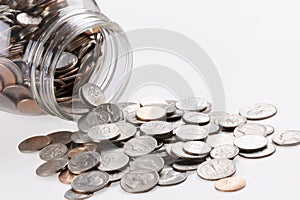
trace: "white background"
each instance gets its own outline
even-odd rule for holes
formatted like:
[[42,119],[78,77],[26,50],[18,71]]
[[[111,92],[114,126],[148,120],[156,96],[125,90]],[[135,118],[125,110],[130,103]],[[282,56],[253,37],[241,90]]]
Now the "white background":
[[[298,86],[300,85],[299,72],[300,61],[299,56],[300,52],[299,1],[293,0],[253,0],[249,1],[231,0],[188,0],[184,1],[174,0],[155,0],[149,1],[133,0],[127,1],[104,0],[99,1],[102,11],[113,20],[119,23],[127,31],[143,28],[159,28],[172,30],[183,34],[195,41],[206,51],[216,65],[224,84],[226,96],[226,107],[228,112],[237,112],[240,107],[251,102],[268,102],[276,105],[280,111],[276,117],[266,122],[275,126],[277,131],[288,129],[300,129],[299,118],[299,96]],[[239,192],[227,194],[215,191],[212,182],[202,180],[195,174],[191,175],[185,183],[177,186],[165,188],[157,188],[146,194],[133,195],[124,193],[117,184],[105,189],[93,197],[93,199],[120,199],[124,200],[155,199],[184,199],[188,198],[209,200],[266,199],[285,199],[294,200],[299,199],[300,162],[299,158],[300,146],[294,147],[278,148],[274,156],[258,160],[248,160],[240,158],[236,160],[238,170],[236,175],[247,181],[247,187]],[[1,176],[1,199],[29,199],[36,200],[40,199],[49,200],[63,199],[63,194],[69,187],[59,183],[55,177],[47,178],[40,178],[35,175],[35,169],[42,163],[38,158],[38,154],[22,154],[18,152],[17,147],[18,143],[30,136],[49,133],[56,130],[67,129],[75,130],[76,126],[72,123],[48,116],[40,117],[26,117],[0,113],[1,134],[2,134],[0,149],[1,162],[0,166]],[[151,88],[143,93],[155,94]],[[195,86],[195,90],[199,89]]]

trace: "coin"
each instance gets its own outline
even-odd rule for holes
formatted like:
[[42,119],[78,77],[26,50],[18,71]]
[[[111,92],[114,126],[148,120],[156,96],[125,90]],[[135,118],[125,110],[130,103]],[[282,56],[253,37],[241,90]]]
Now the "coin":
[[74,157],[77,154],[84,152],[92,151],[96,151],[97,147],[97,145],[93,144],[84,144],[84,146],[77,147],[72,149],[68,152],[68,156],[70,159]]
[[27,25],[38,25],[42,22],[42,18],[40,17],[35,17],[31,16],[26,13],[22,13],[18,14],[16,19],[17,19],[19,23],[26,26]]
[[118,142],[125,141],[132,138],[133,137],[134,137],[137,132],[137,128],[133,125],[129,123],[120,121],[115,123],[119,129],[120,132],[120,136],[113,141],[114,142]]
[[157,142],[153,137],[147,136],[141,136],[132,139],[125,143],[124,147],[123,148],[125,153],[130,156],[132,157],[136,157],[145,155],[150,153],[155,150],[156,146],[157,146]]
[[273,143],[268,143],[267,147],[264,149],[260,151],[251,153],[240,153],[239,155],[246,158],[262,158],[272,155],[274,152],[275,154],[276,149],[275,145],[271,144]]
[[93,195],[93,193],[88,194],[78,193],[72,190],[68,190],[65,194],[64,197],[69,200],[85,200],[91,198]]
[[197,112],[186,112],[183,116],[183,121],[189,124],[202,125],[208,124],[210,122],[210,118],[208,114],[205,114]]
[[188,111],[198,111],[200,112],[205,110],[208,106],[208,104],[206,100],[200,98],[194,97],[190,97],[181,100],[176,103],[176,107],[181,110]]
[[16,78],[14,74],[8,67],[4,65],[2,58],[0,58],[0,68],[1,80],[2,78],[4,88],[11,85],[15,85],[16,83]]
[[96,126],[92,127],[94,128],[89,129],[88,134],[91,139],[95,142],[99,142],[105,140],[110,140],[118,138],[120,135],[120,130],[118,126],[114,123],[110,124],[104,124]]
[[233,175],[236,171],[236,167],[233,161],[232,160],[224,159],[213,159],[200,164],[197,170],[197,174],[202,178],[208,180],[216,180],[228,177]]
[[281,133],[274,135],[272,139],[275,144],[282,146],[290,146],[299,145],[300,143],[300,131],[296,130],[288,130]]
[[16,103],[17,103],[21,100],[25,98],[25,99],[32,98],[32,97],[31,93],[27,87],[20,85],[12,85],[5,88],[4,87],[3,93],[11,99]]
[[5,95],[4,94],[0,92],[0,103],[1,101],[0,107],[0,111],[11,112],[17,112],[17,109],[15,103]]
[[137,170],[131,171],[124,176],[121,180],[120,184],[123,190],[130,193],[138,193],[147,192],[151,190],[158,184],[159,180],[159,174],[155,171],[143,169],[139,169]]
[[123,116],[122,110],[115,104],[109,103],[104,103],[95,108],[94,111],[99,114],[107,113],[109,116],[109,122],[116,122],[121,120]]
[[27,139],[20,143],[18,147],[21,152],[25,153],[29,153],[38,151],[42,149],[51,143],[51,138],[47,136],[36,136]]
[[161,156],[155,154],[152,154],[148,155],[142,156],[138,158],[131,162],[130,167],[131,170],[144,169],[152,170],[158,172],[159,172],[163,169],[164,165],[164,161]]
[[243,107],[240,111],[240,115],[250,120],[260,120],[269,118],[277,114],[277,109],[274,105],[263,103],[255,103],[257,104],[253,104]]
[[256,135],[267,136],[267,130],[265,126],[260,124],[251,123],[247,123],[239,126],[234,130],[234,135],[235,137],[239,137],[245,135]]
[[144,121],[149,121],[158,120],[166,118],[166,111],[165,109],[158,106],[145,106],[147,107],[143,107],[139,108],[136,112],[136,115],[137,119]]
[[34,100],[30,99],[24,99],[20,101],[17,105],[18,110],[22,113],[35,115],[39,115],[44,113],[44,112],[37,104]]
[[127,174],[130,170],[130,167],[126,167],[128,168],[122,169],[121,171],[117,171],[109,172],[108,171],[109,177],[110,182],[115,182],[121,180],[121,178]]
[[246,123],[248,121],[245,118],[239,115],[233,114],[229,114],[224,116],[220,118],[219,118],[218,122],[221,127],[225,129],[229,129],[230,130],[235,128],[241,125]]
[[77,154],[69,161],[68,168],[72,174],[79,174],[87,171],[97,167],[100,163],[100,154],[96,152],[83,152],[78,154]]
[[183,150],[187,153],[193,155],[205,155],[205,156],[209,154],[212,149],[207,143],[200,141],[189,141],[191,142],[186,142],[183,146]]
[[101,163],[99,167],[98,168],[99,170],[108,172],[121,170],[127,166],[130,160],[128,156],[123,153],[123,151],[117,150],[113,151],[110,151],[104,152],[101,154],[100,161]]
[[185,172],[180,172],[173,170],[171,167],[167,167],[162,170],[159,175],[160,175],[160,179],[159,180],[158,185],[163,186],[170,186],[179,184],[183,182],[187,179],[187,173]]
[[184,161],[178,161],[180,162],[173,163],[172,166],[176,171],[183,172],[192,171],[197,170],[197,169],[201,163],[202,162],[198,162]]
[[90,137],[89,137],[87,133],[84,133],[79,131],[74,133],[73,133],[71,137],[71,139],[74,143],[81,144],[88,143],[92,141]]
[[106,99],[103,91],[96,85],[91,83],[87,83],[82,86],[79,91],[79,97],[82,101],[85,104],[89,106],[94,107],[98,106],[106,102],[105,98]]
[[221,133],[213,135],[209,135],[206,140],[206,143],[209,145],[214,148],[219,146],[226,145],[233,145],[234,143],[235,138],[232,134],[221,132]]
[[146,106],[161,105],[168,105],[168,103],[164,100],[160,98],[156,97],[145,97],[141,99],[140,102],[141,106],[145,107]]
[[211,135],[216,134],[220,132],[220,126],[214,123],[210,123],[204,126],[201,126],[204,128],[208,130],[209,131],[209,135]]
[[273,134],[275,131],[274,127],[273,126],[264,124],[265,127],[267,131],[267,134],[268,136]]
[[67,171],[62,171],[59,175],[58,177],[60,182],[64,184],[66,184],[70,185],[72,181],[73,181],[76,176],[77,175],[72,174],[69,170],[65,170]]
[[77,125],[80,131],[81,130],[83,132],[87,132],[92,128],[95,126],[108,123],[110,120],[110,115],[106,112],[98,112],[92,111],[84,115],[82,115],[82,116],[78,121]]
[[218,146],[216,147],[210,152],[210,156],[215,159],[222,159],[220,158],[227,159],[234,159],[239,153],[239,148],[233,145],[221,145],[223,146]]
[[78,61],[78,57],[75,55],[71,53],[67,52],[63,52],[60,56],[60,57],[56,65],[56,69],[57,71],[61,71],[61,69],[63,69],[75,66],[76,65]]
[[151,136],[158,139],[162,139],[169,138],[171,135],[172,137],[172,132],[174,128],[173,124],[168,122],[162,121],[151,121],[153,122],[148,122],[144,124],[140,127],[140,131],[146,135]]
[[179,158],[185,159],[189,159],[192,160],[190,159],[197,160],[202,159],[207,156],[205,155],[195,155],[187,154],[183,149],[183,145],[186,144],[182,142],[178,142],[176,143],[171,145],[171,154],[172,154]]
[[108,185],[109,181],[109,176],[106,172],[102,172],[97,170],[94,171],[86,172],[79,175],[72,181],[71,185],[73,190],[80,193],[92,193],[100,190],[104,188]]
[[234,177],[231,177],[227,178],[221,179],[216,182],[215,183],[215,188],[220,191],[223,192],[233,192],[238,191],[242,189],[246,186],[246,182],[243,179]]
[[132,112],[132,113],[127,114],[126,119],[126,121],[136,126],[140,126],[145,123],[147,122],[140,120],[136,118],[136,112]]
[[54,144],[52,144],[42,149],[39,155],[41,159],[47,161],[54,160],[60,158],[62,158],[68,151],[68,149],[66,145],[58,143]]
[[[120,103],[116,104],[122,109],[123,115],[124,116],[126,117],[129,113],[136,112],[140,107],[140,105],[136,103],[134,103],[126,102],[122,104]],[[124,104],[127,106],[123,107],[123,105]]]
[[262,150],[267,147],[268,142],[267,138],[264,137],[259,135],[245,135],[240,137],[239,137],[234,140],[234,145],[238,147],[239,148],[241,152],[253,152],[257,151]]
[[59,159],[48,161],[40,166],[36,171],[36,173],[38,176],[45,177],[51,176],[65,169],[68,164],[68,160],[64,158],[59,158]]
[[181,119],[184,113],[182,110],[176,110],[175,113],[169,116],[168,115],[166,121],[169,122],[175,122]]
[[207,130],[199,126],[195,125],[183,125],[175,129],[174,130],[173,132],[176,136],[178,138],[181,140],[185,141],[198,140],[202,140],[206,138],[207,138],[208,134],[209,134]]
[[59,132],[55,132],[47,135],[51,138],[51,142],[52,144],[56,143],[59,143],[67,145],[68,144],[72,141],[71,137],[73,134],[73,132],[67,131],[57,131]]

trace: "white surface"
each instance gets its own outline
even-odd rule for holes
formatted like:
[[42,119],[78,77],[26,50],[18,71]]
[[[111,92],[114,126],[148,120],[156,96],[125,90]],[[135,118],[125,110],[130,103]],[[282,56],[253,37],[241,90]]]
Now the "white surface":
[[[137,0],[123,1],[101,0],[100,4],[103,12],[112,19],[118,22],[126,30],[132,30],[145,27],[170,29],[181,33],[196,41],[205,49],[216,65],[221,75],[226,92],[227,112],[237,112],[240,107],[252,102],[266,102],[275,104],[279,110],[278,116],[266,122],[274,125],[277,131],[288,129],[300,129],[298,113],[300,112],[298,87],[300,83],[299,75],[300,31],[299,24],[300,14],[299,10],[300,2],[295,0],[280,1],[276,0],[254,0],[250,1],[230,0],[214,0],[210,1],[198,0],[181,1],[177,0],[162,0],[143,1]],[[285,199],[294,200],[299,199],[300,162],[299,158],[300,146],[295,147],[279,148],[273,157],[257,160],[249,160],[241,158],[236,160],[238,170],[236,175],[247,180],[247,187],[240,192],[227,194],[218,192],[214,189],[212,182],[202,180],[194,174],[190,176],[186,182],[180,185],[172,187],[158,187],[149,193],[136,195],[124,193],[117,184],[96,194],[92,199],[112,199],[133,200],[172,199],[177,200],[189,198],[194,199],[216,200]],[[45,134],[55,130],[67,129],[76,130],[74,124],[51,117],[24,117],[0,113],[2,141],[0,146],[1,158],[1,199],[13,199],[52,200],[63,199],[64,192],[70,188],[59,183],[55,177],[49,178],[40,178],[35,175],[35,169],[41,162],[36,154],[22,154],[18,152],[17,147],[18,143],[27,137],[39,134]],[[132,96],[139,96],[155,93],[148,86],[149,90]]]

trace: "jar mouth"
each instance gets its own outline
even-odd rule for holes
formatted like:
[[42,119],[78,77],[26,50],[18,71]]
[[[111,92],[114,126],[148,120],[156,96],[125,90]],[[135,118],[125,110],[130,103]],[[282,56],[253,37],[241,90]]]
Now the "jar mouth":
[[[131,73],[132,65],[132,55],[130,46],[126,35],[117,23],[112,22],[102,14],[98,13],[94,13],[84,9],[80,10],[77,9],[68,13],[50,26],[34,39],[28,51],[28,63],[30,68],[31,84],[32,92],[35,99],[38,103],[46,112],[64,119],[72,120],[76,120],[83,114],[89,110],[84,108],[79,102],[78,93],[80,87],[86,83],[93,83],[97,85],[102,89],[106,96],[108,101],[115,101],[121,96],[127,85]],[[61,63],[61,57],[68,53],[75,55],[74,60],[78,62],[72,67],[72,62]]]

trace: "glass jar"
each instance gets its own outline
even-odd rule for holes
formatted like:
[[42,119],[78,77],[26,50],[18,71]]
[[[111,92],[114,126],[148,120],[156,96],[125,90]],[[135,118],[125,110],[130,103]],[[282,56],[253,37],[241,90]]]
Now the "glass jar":
[[132,55],[127,37],[119,25],[111,21],[102,13],[94,0],[0,0],[0,110],[14,113],[34,115],[46,113],[66,119],[74,120],[89,109],[79,102],[78,94],[79,88],[86,83],[93,83],[100,87],[109,101],[118,99],[126,87],[132,67]]

